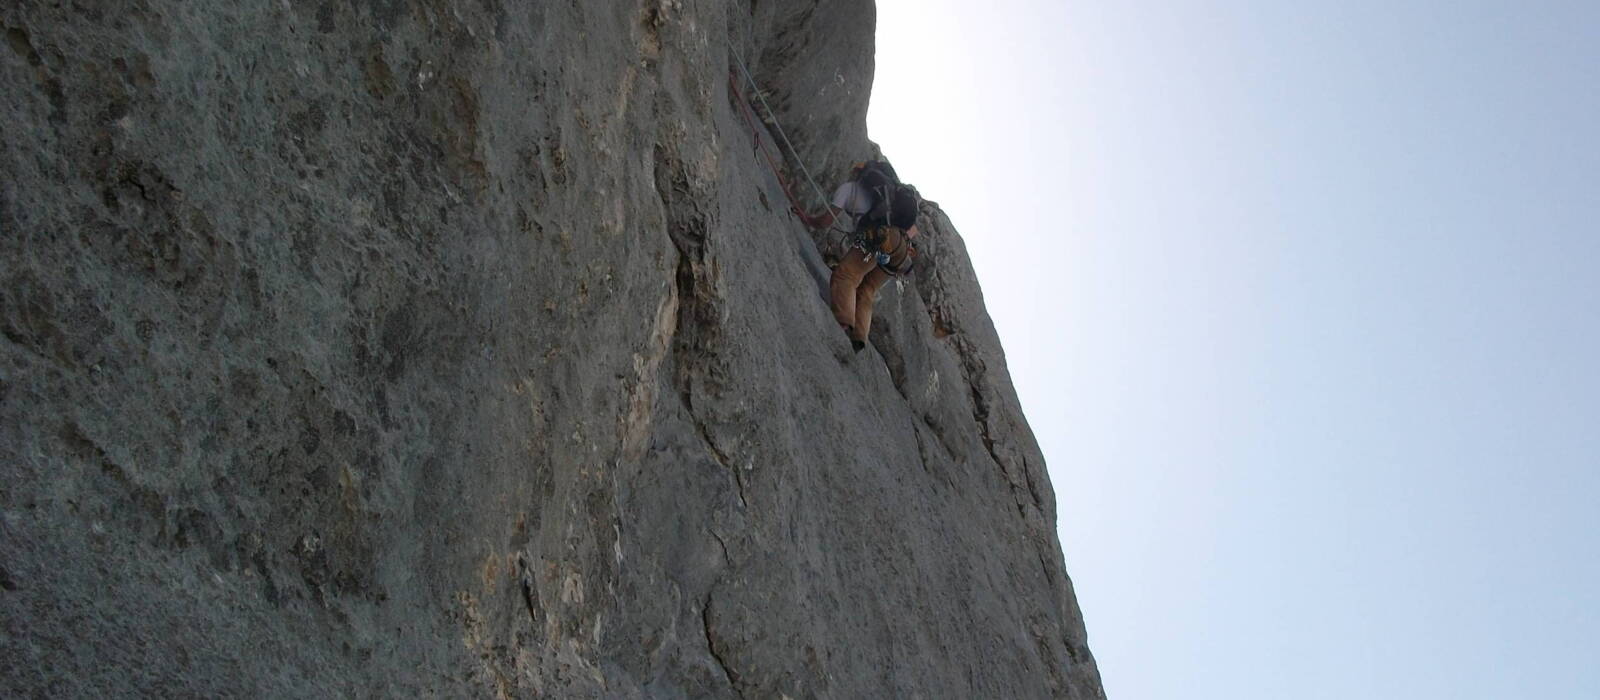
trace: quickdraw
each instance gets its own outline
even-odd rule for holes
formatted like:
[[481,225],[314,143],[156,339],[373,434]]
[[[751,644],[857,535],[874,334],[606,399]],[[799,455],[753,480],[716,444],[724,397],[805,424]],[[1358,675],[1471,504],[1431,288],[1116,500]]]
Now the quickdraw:
[[[916,248],[901,230],[899,244],[888,250],[883,250],[888,238],[881,228],[873,228],[854,234],[847,234],[839,240],[842,247],[857,249],[863,253],[863,260],[873,259],[879,267],[892,276],[901,276],[907,274],[914,268]],[[901,264],[897,266],[892,261],[903,253],[904,258]]]

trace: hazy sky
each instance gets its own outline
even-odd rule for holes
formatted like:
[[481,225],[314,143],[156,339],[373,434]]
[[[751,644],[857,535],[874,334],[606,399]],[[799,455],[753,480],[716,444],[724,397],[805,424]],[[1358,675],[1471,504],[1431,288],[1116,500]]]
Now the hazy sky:
[[1600,698],[1600,2],[1140,2],[879,0],[877,77],[869,128],[903,176],[945,207],[968,242],[1027,414],[1050,462],[1064,550],[1110,698]]

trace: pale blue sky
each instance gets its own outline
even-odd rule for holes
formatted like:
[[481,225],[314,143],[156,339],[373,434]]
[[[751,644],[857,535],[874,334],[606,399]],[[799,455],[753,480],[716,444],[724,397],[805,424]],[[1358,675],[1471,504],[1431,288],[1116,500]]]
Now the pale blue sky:
[[1111,698],[1600,698],[1600,2],[1126,2],[879,0],[878,63],[870,130],[902,175],[944,206],[967,240],[1026,410],[1051,466],[1064,549]]

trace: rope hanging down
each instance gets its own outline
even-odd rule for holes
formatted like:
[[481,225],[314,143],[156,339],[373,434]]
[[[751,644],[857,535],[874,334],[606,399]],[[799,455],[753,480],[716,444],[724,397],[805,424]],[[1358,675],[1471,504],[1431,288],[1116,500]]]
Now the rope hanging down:
[[[788,138],[777,119],[774,111],[767,102],[762,92],[744,63],[736,52],[729,51],[756,97],[766,112],[768,119],[763,121],[770,123],[789,150],[811,188],[828,210],[832,220],[838,221],[837,212],[809,172],[800,156],[799,152]],[[756,147],[761,150],[776,174],[786,195],[797,211],[805,211],[798,202],[780,168],[771,154],[766,152],[759,135],[751,124]],[[742,110],[749,122],[748,102],[740,95]],[[730,73],[730,83],[736,82]],[[740,91],[734,85],[736,94]]]
[[766,161],[777,180],[783,192],[793,208],[798,209],[802,208],[800,203],[793,193],[791,180],[785,173],[783,167],[780,163],[782,159],[781,155],[775,155],[768,145],[757,125],[758,121],[747,100],[738,97],[741,90],[736,74],[730,69],[728,76],[730,95],[735,96],[739,113],[747,125],[753,141],[753,151],[759,152]]

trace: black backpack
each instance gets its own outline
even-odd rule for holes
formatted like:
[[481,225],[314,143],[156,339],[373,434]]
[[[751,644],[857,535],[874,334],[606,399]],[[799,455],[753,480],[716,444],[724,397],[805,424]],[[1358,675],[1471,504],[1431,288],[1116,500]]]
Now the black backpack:
[[905,230],[915,225],[920,207],[920,198],[913,189],[901,183],[891,165],[883,161],[868,161],[857,169],[856,181],[867,190],[871,204],[867,212],[858,219],[856,230],[858,234],[874,229],[889,226]]
[[[901,183],[891,165],[882,161],[871,161],[857,167],[855,180],[869,193],[870,208],[857,221],[854,246],[877,257],[879,267],[896,276],[907,274],[912,269],[917,251],[905,233],[916,224],[919,215],[921,200],[915,189]],[[890,237],[888,229],[898,229],[898,235]]]

